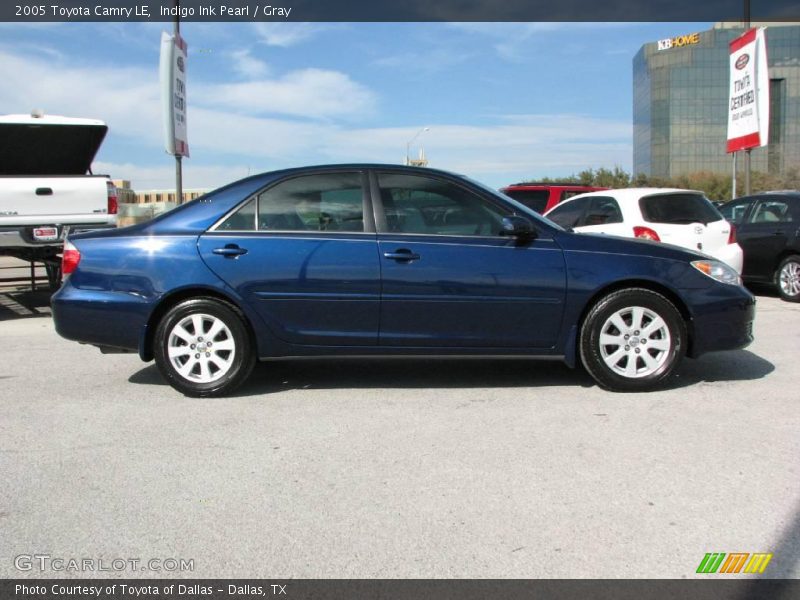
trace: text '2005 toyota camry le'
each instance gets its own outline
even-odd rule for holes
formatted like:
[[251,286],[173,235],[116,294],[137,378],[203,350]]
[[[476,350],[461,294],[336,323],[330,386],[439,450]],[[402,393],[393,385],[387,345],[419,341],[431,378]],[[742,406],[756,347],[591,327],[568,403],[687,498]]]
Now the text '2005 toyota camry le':
[[176,389],[192,397],[228,394],[247,378],[256,361],[287,357],[332,356],[513,356],[563,359],[570,367],[581,363],[601,387],[618,391],[645,391],[663,384],[677,369],[683,357],[744,347],[751,342],[755,301],[732,268],[705,255],[666,244],[568,232],[507,197],[465,177],[430,169],[381,165],[339,165],[285,170],[258,175],[227,185],[148,222],[127,228],[74,235],[66,242],[63,258],[64,283],[52,300],[55,328],[63,337],[112,351],[136,351],[145,362],[154,359],[165,379]]

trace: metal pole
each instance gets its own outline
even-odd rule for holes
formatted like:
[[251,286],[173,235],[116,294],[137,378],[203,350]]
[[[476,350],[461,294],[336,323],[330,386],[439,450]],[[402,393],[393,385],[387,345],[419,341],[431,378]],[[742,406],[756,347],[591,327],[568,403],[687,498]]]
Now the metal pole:
[[[751,194],[751,148],[747,148],[745,155],[745,195],[748,196]],[[744,0],[744,8],[745,30],[750,30],[750,0]]]
[[737,196],[737,152],[732,152],[733,157],[732,166],[733,164],[732,180],[732,186],[731,199],[735,199]]
[[[178,205],[183,204],[182,181],[182,157],[179,153],[175,155],[176,165],[176,194],[175,198]],[[180,0],[174,0],[175,11],[174,30],[174,35],[177,37],[180,33]]]

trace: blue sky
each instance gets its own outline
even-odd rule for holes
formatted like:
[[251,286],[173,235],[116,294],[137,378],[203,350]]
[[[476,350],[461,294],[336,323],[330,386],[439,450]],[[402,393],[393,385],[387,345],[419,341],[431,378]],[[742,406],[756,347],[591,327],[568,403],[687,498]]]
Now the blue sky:
[[[411,153],[423,146],[432,166],[462,172],[496,187],[525,178],[566,175],[590,167],[631,167],[632,59],[643,43],[710,28],[711,23],[354,23],[183,23],[182,33],[189,45],[188,93],[190,158],[185,161],[185,187],[214,187],[251,173],[290,166],[358,161],[403,162],[407,142],[423,127],[431,128],[417,138]],[[0,113],[26,113],[36,106],[48,113],[102,119],[109,123],[109,134],[96,160],[94,171],[132,180],[136,190],[173,186],[174,161],[162,149],[158,78],[159,33],[170,24],[103,23],[91,24],[64,23],[41,25],[0,24]]]

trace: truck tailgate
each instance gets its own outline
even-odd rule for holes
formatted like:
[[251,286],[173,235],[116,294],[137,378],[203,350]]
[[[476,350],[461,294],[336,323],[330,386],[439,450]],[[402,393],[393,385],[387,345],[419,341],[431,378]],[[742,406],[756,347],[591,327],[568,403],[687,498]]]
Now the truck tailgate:
[[107,215],[108,205],[107,178],[103,176],[82,176],[40,176],[36,177],[14,176],[3,176],[0,188],[0,224],[7,226],[42,224],[44,216],[47,222],[64,224],[77,223],[114,223],[114,215]]

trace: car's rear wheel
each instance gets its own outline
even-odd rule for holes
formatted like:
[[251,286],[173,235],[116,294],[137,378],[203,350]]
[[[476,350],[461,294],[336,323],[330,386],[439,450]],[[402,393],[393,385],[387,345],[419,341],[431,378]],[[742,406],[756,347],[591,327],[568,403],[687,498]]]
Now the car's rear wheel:
[[794,302],[800,302],[800,256],[793,255],[786,258],[780,263],[775,275],[775,281],[781,298],[787,301]]
[[186,395],[201,397],[224,395],[233,391],[247,379],[255,362],[255,355],[248,329],[243,316],[234,306],[212,298],[196,298],[184,301],[171,308],[160,321],[155,334],[154,343],[155,361],[161,373],[171,386]]
[[582,362],[587,370],[600,386],[613,391],[643,391],[656,388],[670,377],[678,367],[686,351],[687,331],[683,318],[673,303],[660,294],[643,288],[631,288],[613,292],[602,298],[591,308],[582,326],[580,336],[580,351]]

